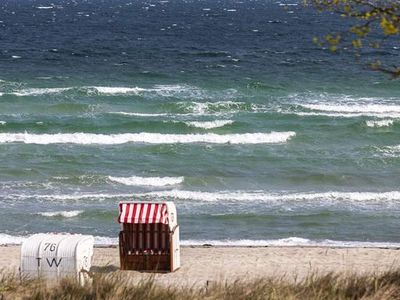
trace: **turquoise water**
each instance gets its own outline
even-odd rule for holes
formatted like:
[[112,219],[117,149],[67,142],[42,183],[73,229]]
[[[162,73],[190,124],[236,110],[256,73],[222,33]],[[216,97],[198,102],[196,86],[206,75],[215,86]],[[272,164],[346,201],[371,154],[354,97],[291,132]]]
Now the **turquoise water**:
[[[0,54],[0,242],[17,242],[30,234],[40,232],[76,232],[96,235],[98,243],[114,243],[118,232],[117,205],[120,200],[157,201],[170,200],[176,202],[182,238],[188,244],[211,242],[215,244],[291,244],[330,243],[343,245],[347,243],[399,243],[400,173],[400,88],[399,82],[369,70],[349,54],[334,55],[313,45],[311,37],[344,27],[343,20],[282,1],[109,1],[15,1],[3,1],[0,7],[0,26],[2,33]],[[396,60],[399,49],[390,45],[376,53],[366,53],[367,60],[379,57]]]

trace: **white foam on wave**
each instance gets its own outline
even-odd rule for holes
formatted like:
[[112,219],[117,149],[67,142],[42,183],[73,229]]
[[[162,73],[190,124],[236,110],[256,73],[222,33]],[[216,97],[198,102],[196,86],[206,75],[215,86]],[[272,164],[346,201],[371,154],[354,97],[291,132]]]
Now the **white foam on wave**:
[[52,6],[39,6],[35,8],[39,9],[43,9],[44,10],[51,9],[55,8]]
[[186,125],[193,127],[205,129],[211,129],[218,128],[233,124],[235,122],[232,120],[216,120],[214,121],[203,121],[205,122],[197,121],[185,122]]
[[68,87],[66,88],[37,88],[23,89],[19,91],[11,92],[10,94],[17,96],[33,96],[40,95],[53,94],[57,94],[73,89]]
[[204,115],[213,114],[217,115],[229,113],[235,113],[243,111],[256,112],[265,111],[265,106],[252,103],[229,101],[217,101],[215,102],[177,102],[176,104],[186,113],[190,113],[198,115]]
[[197,97],[197,98],[204,94],[204,92],[198,88],[184,85],[156,85],[153,87],[148,88],[134,87],[108,86],[85,86],[65,87],[59,88],[55,87],[49,88],[45,87],[41,88],[27,88],[13,91],[9,93],[18,96],[30,96],[50,94],[55,94],[60,93],[71,90],[78,90],[90,94],[94,92],[100,94],[108,96],[117,95],[137,95],[143,93],[155,93],[161,96],[172,96],[178,94],[186,93],[190,96]]
[[45,217],[60,217],[69,218],[76,217],[84,212],[80,210],[76,210],[74,211],[63,211],[45,212],[39,212],[38,214]]
[[369,127],[379,128],[380,127],[388,127],[393,125],[394,124],[394,120],[390,119],[386,119],[382,120],[372,120],[366,121],[366,125]]
[[167,97],[178,95],[181,95],[182,93],[186,94],[191,97],[200,98],[205,93],[200,89],[192,86],[184,85],[156,85],[150,88],[132,87],[114,87],[98,86],[84,87],[90,90],[94,90],[100,94],[109,95],[133,94],[136,95],[146,93],[156,94],[160,96]]
[[[179,243],[183,246],[198,246],[209,245],[223,247],[304,247],[324,247],[347,248],[400,248],[400,243],[392,242],[375,242],[353,241],[344,241],[324,239],[322,240],[314,240],[298,237],[289,237],[290,238],[260,240],[242,239],[207,240],[183,240]],[[0,245],[20,245],[30,236],[16,236],[0,233]],[[95,246],[103,246],[118,245],[118,238],[114,237],[99,236],[95,236]]]
[[328,202],[341,202],[346,201],[356,203],[354,202],[359,202],[363,203],[368,202],[374,202],[393,201],[400,204],[400,191],[382,192],[339,192],[305,193],[267,193],[260,191],[236,191],[214,192],[187,191],[181,190],[170,190],[168,191],[157,191],[146,193],[140,195],[147,196],[167,197],[177,199],[202,201],[207,202],[230,201],[237,201],[250,202],[254,201],[265,202],[287,202],[294,201],[298,202],[307,201],[315,202],[319,201]]
[[148,117],[166,116],[169,114],[165,113],[145,113],[127,112],[109,112],[110,114],[114,114],[127,116],[131,116]]
[[[194,101],[190,102],[184,101],[182,102],[169,103],[176,106],[177,112],[153,113],[125,112],[108,112],[111,114],[116,114],[130,116],[141,116],[145,117],[160,116],[168,116],[175,117],[180,115],[185,116],[224,116],[238,113],[243,112],[255,113],[256,112],[263,112],[267,110],[265,106],[252,103],[229,101],[205,102],[198,102]],[[216,126],[208,122],[204,125],[199,122],[192,122],[191,126]],[[217,124],[223,122],[228,122],[228,120],[216,120]]]
[[288,238],[264,240],[252,240],[248,239],[234,240],[185,240],[181,241],[181,245],[188,246],[199,246],[206,245],[240,247],[265,247],[269,246],[282,247],[294,247],[298,246],[303,247],[328,247],[351,248],[400,248],[400,243],[380,242],[347,241],[341,241],[325,239],[323,240],[314,240],[298,237],[290,237]]
[[393,146],[387,146],[379,149],[378,151],[384,155],[384,156],[389,157],[395,158],[400,157],[400,145],[397,145]]
[[178,201],[189,201],[209,203],[227,203],[231,202],[246,203],[266,203],[279,206],[283,204],[298,205],[304,207],[310,206],[315,207],[344,205],[349,208],[373,209],[375,210],[378,206],[382,208],[397,207],[400,205],[400,191],[380,192],[329,192],[315,193],[311,192],[307,193],[287,193],[283,192],[275,193],[268,193],[261,191],[232,191],[206,192],[182,190],[173,189],[175,190],[167,190],[142,193],[122,193],[116,194],[92,193],[58,194],[53,195],[49,194],[42,195],[40,194],[7,194],[8,198],[21,200],[25,199],[46,200],[52,201],[85,200],[102,201],[106,199],[114,199],[131,198],[134,196],[138,198],[159,198],[170,199]]
[[287,112],[285,113],[291,114],[295,114],[301,116],[324,116],[328,117],[345,118],[369,117],[380,118],[388,118],[399,119],[400,117],[400,113],[348,113],[337,113],[331,112],[333,113],[323,112]]
[[351,117],[349,118],[366,116],[364,117],[386,118],[400,118],[400,106],[392,104],[382,104],[360,103],[339,103],[337,104],[300,104],[300,106],[307,109],[312,110],[311,112],[293,112],[296,114],[303,116],[318,116],[341,117]]
[[141,177],[137,176],[127,177],[115,177],[109,176],[108,179],[112,181],[126,185],[133,186],[152,186],[157,187],[173,185],[181,184],[184,180],[184,177]]
[[103,94],[109,95],[128,94],[138,94],[141,92],[146,91],[147,90],[142,88],[136,87],[109,87],[95,86],[89,88],[96,90],[98,93]]
[[7,123],[4,121],[0,121],[0,125],[5,125]]
[[112,237],[99,236],[95,236],[94,238],[95,240],[94,244],[98,246],[103,246],[118,245],[119,241],[118,238]]
[[187,85],[181,85],[178,84],[174,85],[155,85],[153,89],[148,89],[148,91],[153,92],[155,92],[161,96],[172,96],[176,94],[187,93],[191,96],[196,97],[196,96],[200,96],[204,93],[203,92],[202,90],[196,87]]
[[134,195],[131,193],[109,194],[97,193],[78,193],[74,194],[44,194],[46,195],[40,194],[8,194],[7,196],[11,198],[18,199],[39,199],[60,201],[71,200],[83,200],[87,199],[94,200],[113,199],[128,198]]
[[14,236],[2,233],[0,233],[0,244],[1,246],[6,245],[18,245],[23,243],[27,238],[27,236]]
[[371,104],[331,104],[302,104],[302,106],[308,109],[314,110],[331,112],[350,113],[400,113],[400,105],[393,105]]
[[136,133],[114,134],[108,135],[102,134],[80,133],[39,134],[19,133],[0,133],[0,143],[7,143],[44,144],[78,144],[82,145],[101,144],[108,145],[132,143],[167,144],[175,144],[179,143],[183,144],[194,143],[233,144],[261,144],[284,143],[297,134],[294,132],[271,132],[269,133],[254,133],[232,134],[221,135],[219,134],[170,134],[148,133]]

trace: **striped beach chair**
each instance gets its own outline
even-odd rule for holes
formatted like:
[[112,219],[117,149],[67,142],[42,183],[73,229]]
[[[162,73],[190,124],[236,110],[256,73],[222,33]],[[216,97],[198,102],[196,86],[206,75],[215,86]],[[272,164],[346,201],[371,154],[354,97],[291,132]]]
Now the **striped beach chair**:
[[171,202],[156,203],[122,202],[119,205],[119,214],[118,221],[121,225],[121,230],[119,236],[120,264],[122,270],[154,271],[161,272],[172,272],[180,267],[179,225],[177,223],[177,216],[175,204]]

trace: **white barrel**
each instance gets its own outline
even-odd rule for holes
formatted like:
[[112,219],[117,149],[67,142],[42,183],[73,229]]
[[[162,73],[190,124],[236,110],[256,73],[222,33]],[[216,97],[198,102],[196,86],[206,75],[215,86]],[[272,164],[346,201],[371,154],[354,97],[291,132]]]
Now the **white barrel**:
[[35,234],[30,237],[22,244],[21,251],[21,268],[20,266],[21,275],[31,278],[39,277],[49,279],[57,280],[64,277],[69,277],[76,278],[82,284],[89,278],[87,272],[90,270],[93,253],[94,237],[89,235],[69,234]]

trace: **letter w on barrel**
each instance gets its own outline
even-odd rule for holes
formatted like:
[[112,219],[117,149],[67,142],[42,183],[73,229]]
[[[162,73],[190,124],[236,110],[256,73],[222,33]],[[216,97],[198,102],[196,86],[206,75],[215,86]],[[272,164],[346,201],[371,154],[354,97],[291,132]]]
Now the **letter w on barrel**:
[[61,265],[62,258],[60,258],[59,257],[58,262],[56,258],[51,258],[53,259],[46,258],[47,264],[48,262],[49,267],[53,267],[54,264],[56,266],[54,267],[59,267],[60,263]]

